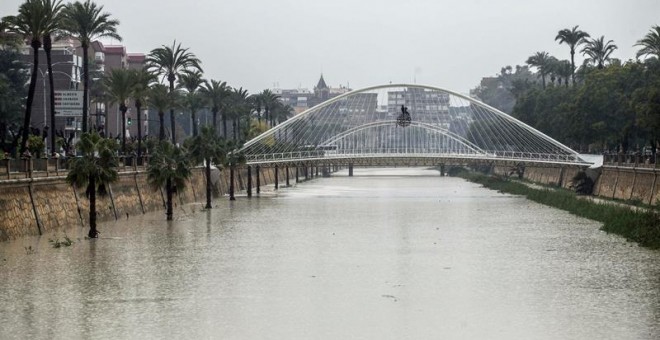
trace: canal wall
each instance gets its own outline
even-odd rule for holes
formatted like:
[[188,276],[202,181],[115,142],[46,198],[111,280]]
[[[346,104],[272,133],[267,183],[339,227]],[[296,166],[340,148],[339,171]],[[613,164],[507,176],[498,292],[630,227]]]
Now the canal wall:
[[[75,226],[84,227],[88,226],[89,210],[89,202],[84,189],[67,184],[64,175],[54,177],[32,178],[0,181],[0,241],[4,241],[56,231]],[[106,196],[97,195],[97,221],[109,221],[153,211],[165,210],[165,195],[164,188],[153,188],[148,182],[146,173],[141,171],[120,172],[118,181],[109,185]],[[206,201],[206,180],[203,168],[193,168],[191,177],[183,189],[179,189],[174,199],[174,205]],[[213,169],[211,178],[213,197],[217,198],[228,194],[230,186],[230,171]],[[256,195],[257,176],[262,190],[264,186],[275,184],[275,168],[260,168],[258,173],[253,167],[252,172],[252,193]],[[248,186],[248,171],[246,167],[236,169],[234,178],[235,192],[245,191]],[[278,171],[278,181],[280,185],[286,184],[286,169],[281,167]],[[295,184],[295,167],[288,167],[290,184]],[[301,168],[299,174],[300,180],[305,179]]]
[[[660,197],[660,169],[631,167],[624,167],[604,165],[594,172],[595,176],[593,195],[605,198],[639,202],[651,205],[658,205]],[[525,166],[523,174],[523,179],[536,183],[571,189],[573,184],[572,179],[581,169],[577,167]],[[496,166],[493,170],[495,174],[503,176],[517,176],[516,168]]]

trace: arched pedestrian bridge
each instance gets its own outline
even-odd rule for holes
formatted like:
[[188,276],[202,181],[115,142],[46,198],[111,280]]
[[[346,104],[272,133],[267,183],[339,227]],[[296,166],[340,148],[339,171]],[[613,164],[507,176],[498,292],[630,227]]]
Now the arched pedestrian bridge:
[[325,164],[401,165],[466,164],[484,162],[523,164],[538,163],[586,166],[590,164],[582,160],[576,152],[529,126],[498,110],[476,100],[449,90],[428,86],[405,84],[390,84],[371,87],[353,91],[330,99],[294,117],[247,142],[241,150],[245,156],[248,165]]

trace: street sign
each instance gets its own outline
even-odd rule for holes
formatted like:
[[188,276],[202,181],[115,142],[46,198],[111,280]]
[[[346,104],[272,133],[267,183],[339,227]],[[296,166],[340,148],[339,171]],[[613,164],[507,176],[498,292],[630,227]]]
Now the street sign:
[[83,98],[83,91],[72,90],[62,91],[58,91],[54,91],[55,108],[56,116],[82,116]]

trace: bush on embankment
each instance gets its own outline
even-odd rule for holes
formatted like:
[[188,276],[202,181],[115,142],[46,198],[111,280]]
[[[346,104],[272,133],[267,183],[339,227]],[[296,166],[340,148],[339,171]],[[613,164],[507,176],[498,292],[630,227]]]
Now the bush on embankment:
[[599,203],[579,198],[575,193],[561,189],[553,190],[544,188],[538,189],[530,187],[522,183],[511,181],[506,179],[473,172],[464,171],[456,173],[457,176],[482,185],[487,188],[513,194],[526,196],[530,200],[567,211],[573,214],[603,223],[602,230],[620,235],[643,246],[655,249],[660,249],[660,217],[657,213],[650,211],[635,210],[628,207]]

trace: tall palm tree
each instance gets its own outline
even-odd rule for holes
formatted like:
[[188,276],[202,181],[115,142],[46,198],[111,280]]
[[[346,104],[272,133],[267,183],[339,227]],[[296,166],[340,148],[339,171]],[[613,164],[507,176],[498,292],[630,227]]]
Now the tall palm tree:
[[89,67],[89,48],[92,41],[96,39],[106,37],[115,39],[121,42],[121,37],[117,32],[118,20],[110,18],[111,14],[103,11],[103,6],[99,6],[90,0],[87,0],[83,3],[77,1],[66,5],[62,13],[63,17],[62,27],[66,31],[65,35],[73,37],[80,41],[83,54],[83,101],[82,132],[88,132],[88,103],[90,74]]
[[545,77],[549,73],[551,68],[552,58],[548,53],[543,51],[544,52],[537,52],[533,55],[528,58],[526,62],[529,65],[537,68],[538,73],[542,80],[542,86],[544,90],[546,88],[546,84]]
[[205,167],[206,181],[206,209],[211,209],[211,191],[212,187],[211,182],[211,165],[220,166],[225,163],[226,159],[225,141],[216,136],[215,129],[210,126],[203,126],[200,134],[187,141],[189,141],[188,145],[189,153],[195,163],[204,163]]
[[108,99],[110,104],[118,104],[122,119],[122,153],[126,154],[126,113],[128,109],[126,105],[127,100],[130,98],[133,84],[133,78],[130,70],[124,69],[113,69],[104,79],[104,84],[107,90]]
[[[181,44],[177,44],[175,40],[171,47],[163,45],[159,48],[152,50],[148,56],[146,62],[148,69],[155,71],[155,73],[165,77],[169,83],[170,92],[174,92],[175,88],[174,83],[181,74],[186,70],[197,70],[203,72],[200,66],[201,62],[193,53],[188,51],[188,48],[181,48]],[[174,107],[170,107],[170,119],[173,145],[176,143]]]
[[27,149],[27,144],[29,132],[32,108],[38,72],[39,60],[39,50],[42,46],[42,38],[46,30],[46,26],[44,18],[48,17],[49,13],[41,0],[27,0],[19,7],[18,15],[4,17],[2,21],[7,25],[8,32],[17,34],[25,38],[30,40],[30,45],[33,50],[33,62],[23,124],[20,150],[20,154],[24,154]]
[[660,59],[660,25],[652,26],[652,29],[642,39],[638,40],[634,46],[641,46],[642,48],[637,52],[636,57],[639,58],[645,56],[649,56],[654,57]]
[[167,220],[173,220],[173,215],[172,199],[174,190],[172,184],[174,184],[178,191],[182,190],[185,186],[185,182],[191,175],[190,167],[183,148],[178,148],[166,140],[161,140],[155,148],[151,158],[149,160],[149,164],[147,170],[148,180],[154,188],[166,187],[166,210]]
[[55,124],[55,113],[54,84],[51,53],[52,49],[52,35],[61,28],[63,6],[61,0],[42,0],[46,15],[43,19],[44,21],[43,47],[46,55],[49,82],[50,108],[50,122],[51,126],[50,141],[50,150],[54,153],[56,149],[55,138],[56,131]]
[[156,76],[152,73],[144,69],[139,69],[130,71],[131,82],[132,84],[130,91],[130,96],[134,99],[135,103],[137,119],[137,153],[138,159],[141,159],[142,153],[142,108],[144,103],[145,105],[147,99],[150,87],[156,80]]
[[252,108],[256,114],[257,119],[259,123],[260,123],[262,119],[261,112],[265,105],[264,104],[265,101],[262,93],[257,93],[259,94],[254,94],[249,96],[250,102],[251,103],[253,107]]
[[614,43],[613,45],[613,40],[610,40],[604,43],[604,36],[599,37],[601,38],[588,39],[584,47],[581,51],[582,54],[588,56],[587,60],[591,63],[595,64],[598,69],[603,69],[606,62],[610,60],[610,56],[612,52],[618,48]]
[[272,114],[272,109],[276,107],[280,102],[280,96],[275,94],[268,89],[261,91],[261,99],[262,97],[266,117],[271,127],[275,127],[275,120]]
[[179,85],[179,86],[187,91],[184,99],[186,108],[190,109],[192,122],[192,133],[193,137],[198,135],[196,111],[204,107],[204,97],[199,92],[200,87],[205,82],[202,78],[202,73],[198,70],[194,70],[186,72],[181,75]]
[[242,119],[248,119],[246,124],[249,128],[249,114],[253,105],[252,99],[247,90],[242,88],[234,88],[231,94],[231,107],[230,111],[232,118],[233,139],[236,144],[243,139],[238,135],[242,135],[241,130],[241,125],[240,123]]
[[96,196],[97,192],[102,195],[106,192],[106,186],[118,179],[118,175],[117,170],[118,162],[114,152],[116,145],[113,140],[102,138],[96,131],[89,133],[83,133],[79,142],[76,144],[78,149],[82,152],[82,157],[72,158],[67,176],[67,182],[77,185],[79,187],[87,187],[86,192],[89,199],[89,216],[90,230],[88,234],[89,238],[94,238],[98,237],[98,233],[96,223]]
[[213,114],[213,125],[214,131],[217,131],[217,114],[222,110],[223,135],[224,138],[227,138],[227,125],[226,100],[230,94],[230,89],[225,82],[221,82],[217,80],[212,80],[208,81],[205,81],[204,85],[201,90],[211,107],[211,110]]
[[165,129],[164,114],[167,109],[173,106],[172,101],[173,101],[172,96],[173,94],[169,92],[168,86],[161,84],[156,84],[151,87],[148,96],[148,102],[150,106],[157,110],[159,118],[159,140],[161,141],[165,140]]
[[564,43],[570,46],[570,56],[571,74],[573,85],[576,83],[574,74],[575,66],[574,56],[576,47],[586,42],[586,38],[591,37],[588,33],[578,29],[578,24],[571,29],[566,29],[560,30],[555,38],[555,41],[559,41],[559,45],[560,44]]

